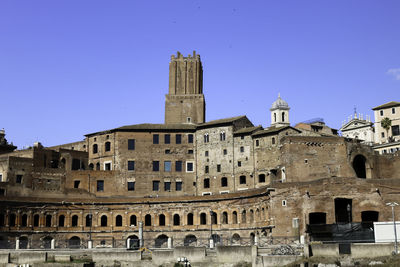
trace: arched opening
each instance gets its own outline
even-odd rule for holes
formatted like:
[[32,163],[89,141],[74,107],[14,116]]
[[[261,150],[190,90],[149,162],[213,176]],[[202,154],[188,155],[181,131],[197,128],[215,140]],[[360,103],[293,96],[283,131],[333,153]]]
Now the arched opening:
[[92,214],[88,214],[86,217],[85,223],[86,227],[88,227],[92,226]]
[[93,170],[94,169],[94,165],[95,164],[91,163],[89,165],[89,170]]
[[59,217],[58,226],[60,227],[64,227],[65,223],[65,216],[64,215],[60,215]]
[[78,216],[77,215],[73,215],[72,218],[72,222],[71,223],[72,227],[77,227],[78,225]]
[[21,220],[21,225],[22,227],[26,227],[27,225],[27,221],[28,217],[27,214],[23,214]]
[[80,243],[81,241],[79,237],[75,236],[74,236],[70,238],[68,242],[68,247],[71,249],[79,249],[80,247]]
[[222,215],[222,221],[221,219],[222,224],[228,224],[228,213],[227,212],[223,212]]
[[194,221],[193,223],[193,218],[194,218],[192,213],[189,213],[187,216],[187,224],[189,225],[193,225]]
[[277,120],[277,117],[275,112],[274,114],[274,122],[278,121]]
[[16,215],[12,213],[12,214],[9,215],[9,226],[12,227],[16,226]]
[[285,122],[285,112],[282,112],[282,122]]
[[105,215],[101,216],[101,225],[102,227],[106,227],[107,225],[107,217],[108,216]]
[[24,236],[22,237],[20,237],[19,240],[19,248],[22,249],[27,249],[28,247],[28,237]]
[[147,214],[145,217],[145,226],[151,226],[152,222],[151,224],[151,215]]
[[212,212],[211,215],[211,223],[213,224],[217,224],[217,213],[216,212]]
[[235,235],[234,233],[231,239],[231,244],[234,245],[240,245],[240,235],[235,233]]
[[255,235],[256,234],[252,233],[250,235],[250,244],[253,245],[255,244]]
[[159,226],[165,226],[165,223],[166,219],[165,221],[165,215],[164,214],[160,214],[159,217]]
[[309,213],[309,223],[310,225],[321,224],[326,224],[326,213],[322,212],[311,212],[313,213]]
[[261,183],[265,183],[265,174],[259,174],[258,178],[258,182]]
[[98,145],[97,144],[93,144],[92,148],[92,152],[93,154],[98,153]]
[[186,237],[185,235],[184,242],[184,246],[196,246],[197,241],[197,237],[193,235],[187,235]]
[[173,217],[173,225],[175,226],[180,225],[180,216],[177,214],[176,213]]
[[241,217],[241,221],[242,223],[246,223],[246,210],[243,210],[242,213]]
[[43,248],[46,249],[51,249],[51,242],[53,239],[53,238],[49,236],[45,236],[47,237],[44,237],[42,241],[43,241]]
[[162,235],[158,236],[155,240],[155,246],[156,248],[160,248],[167,247],[168,238],[169,237],[165,235]]
[[39,215],[37,214],[35,215],[34,216],[33,225],[34,227],[38,227],[39,225]]
[[212,238],[214,242],[215,246],[216,245],[221,243],[221,239],[220,235],[216,234],[212,234]]
[[238,223],[237,218],[237,212],[235,211],[233,211],[232,216],[232,222],[233,224],[237,224]]
[[100,163],[98,161],[96,164],[96,170],[100,170]]
[[51,227],[52,225],[51,226],[52,222],[52,215],[46,215],[46,224],[45,222],[46,227]]
[[260,211],[257,207],[256,212],[256,216],[255,217],[256,221],[261,221],[260,215]]
[[254,222],[254,212],[251,208],[250,213],[250,222]]
[[107,152],[111,150],[111,143],[107,141],[105,144],[105,152]]
[[129,238],[128,249],[137,250],[140,248],[140,242],[139,238],[135,235],[128,236],[127,241]]
[[123,219],[121,215],[117,215],[116,218],[115,226],[116,225],[118,227],[122,226],[122,219]]
[[356,176],[359,178],[366,178],[366,158],[362,155],[358,155],[354,157],[353,163],[353,167],[356,173]]
[[137,219],[136,215],[131,215],[130,218],[130,225],[132,226],[136,226],[137,224]]
[[336,223],[347,223],[352,222],[352,199],[341,198],[337,198],[334,200],[335,206],[335,211]]
[[206,225],[207,224],[207,220],[206,213],[201,213],[200,216],[200,224],[202,225]]

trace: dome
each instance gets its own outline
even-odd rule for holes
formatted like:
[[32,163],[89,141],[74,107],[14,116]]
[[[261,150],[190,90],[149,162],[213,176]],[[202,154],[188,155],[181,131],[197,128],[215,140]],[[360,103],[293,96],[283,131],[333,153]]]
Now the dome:
[[288,103],[281,98],[279,93],[278,98],[272,105],[270,109],[272,112],[272,110],[281,109],[288,110],[290,109]]

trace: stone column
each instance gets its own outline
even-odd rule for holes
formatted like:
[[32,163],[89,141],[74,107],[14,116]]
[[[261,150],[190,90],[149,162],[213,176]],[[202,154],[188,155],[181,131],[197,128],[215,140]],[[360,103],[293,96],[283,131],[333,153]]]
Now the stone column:
[[16,239],[16,245],[15,249],[18,250],[19,250],[20,246],[20,241],[18,237]]
[[144,242],[143,237],[143,222],[139,222],[139,233],[140,247],[143,247]]
[[129,249],[130,247],[130,238],[128,238],[126,242],[126,248]]
[[88,242],[88,249],[92,249],[93,247],[93,243],[92,242],[94,241],[90,240]]
[[259,238],[256,234],[254,241],[254,245],[257,246],[258,246]]
[[168,237],[168,242],[167,240],[168,245],[168,249],[171,249],[172,247],[172,238],[170,237]]
[[54,250],[55,248],[55,239],[52,239],[51,242],[51,249]]

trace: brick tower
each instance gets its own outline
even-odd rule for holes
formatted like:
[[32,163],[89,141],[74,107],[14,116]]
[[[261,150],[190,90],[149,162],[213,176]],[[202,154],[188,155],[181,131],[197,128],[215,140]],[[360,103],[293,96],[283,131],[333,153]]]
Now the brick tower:
[[172,54],[169,66],[169,92],[166,96],[165,107],[165,124],[194,123],[196,124],[205,122],[205,101],[202,88],[203,84],[203,77],[202,64],[200,60],[200,55],[196,55],[195,50],[192,55],[185,57],[178,51],[176,57]]

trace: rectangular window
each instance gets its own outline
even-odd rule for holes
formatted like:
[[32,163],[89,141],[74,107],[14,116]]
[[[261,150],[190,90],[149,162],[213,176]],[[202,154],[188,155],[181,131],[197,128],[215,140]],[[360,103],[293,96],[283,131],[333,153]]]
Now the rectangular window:
[[210,188],[210,179],[209,178],[205,178],[204,181],[204,185],[203,183],[204,187],[205,188]]
[[182,161],[176,161],[175,164],[175,171],[180,172],[182,171]]
[[182,140],[182,135],[180,134],[176,134],[176,144],[181,144]]
[[74,183],[74,188],[79,188],[80,182],[80,180],[75,180]]
[[246,184],[246,176],[242,175],[244,176],[240,176],[240,184]]
[[97,191],[99,192],[104,191],[104,180],[97,180]]
[[129,182],[128,181],[127,186],[128,191],[134,191],[135,189],[135,182]]
[[384,138],[385,136],[384,132],[381,132],[381,137]]
[[204,143],[208,143],[209,141],[209,137],[208,133],[204,135]]
[[153,167],[153,171],[159,171],[159,161],[153,161],[153,165],[152,163]]
[[171,170],[171,161],[164,161],[164,171],[166,172],[170,172]]
[[238,161],[238,167],[241,167],[241,161]]
[[153,144],[159,144],[159,135],[158,134],[154,134],[153,137]]
[[128,171],[132,171],[135,170],[135,161],[128,161]]
[[205,157],[208,157],[209,155],[209,151],[205,151]]
[[171,182],[164,182],[164,191],[171,191]]
[[242,135],[241,137],[242,141],[244,139],[244,135]]
[[159,191],[159,187],[160,181],[153,181],[153,191]]
[[188,143],[193,143],[193,134],[188,134]]
[[217,172],[221,172],[221,165],[219,163],[217,166]]
[[380,110],[380,116],[383,116],[384,115],[383,110]]
[[186,162],[186,172],[193,172],[193,164],[194,166],[193,162]]
[[240,152],[243,153],[244,151],[244,147],[242,145],[240,148]]
[[109,162],[105,162],[104,165],[104,170],[109,171],[111,170],[111,163]]
[[392,108],[392,114],[395,114],[395,108]]
[[135,139],[128,139],[128,150],[135,150]]
[[256,145],[258,148],[259,144],[259,140],[256,140]]
[[165,134],[164,137],[164,143],[166,144],[170,144],[170,134]]
[[209,173],[209,166],[205,166],[205,173]]
[[188,150],[188,154],[193,154],[193,150]]
[[20,175],[16,175],[16,183],[21,184],[22,182],[22,177],[24,176]]
[[224,149],[223,151],[223,155],[227,155],[227,149]]
[[176,185],[176,191],[182,191],[182,182],[179,181],[179,183],[177,180]]
[[170,154],[170,152],[171,154],[170,149],[166,149],[165,152],[165,154]]
[[396,125],[391,127],[392,129],[392,134],[393,136],[397,136],[400,135],[399,125]]

